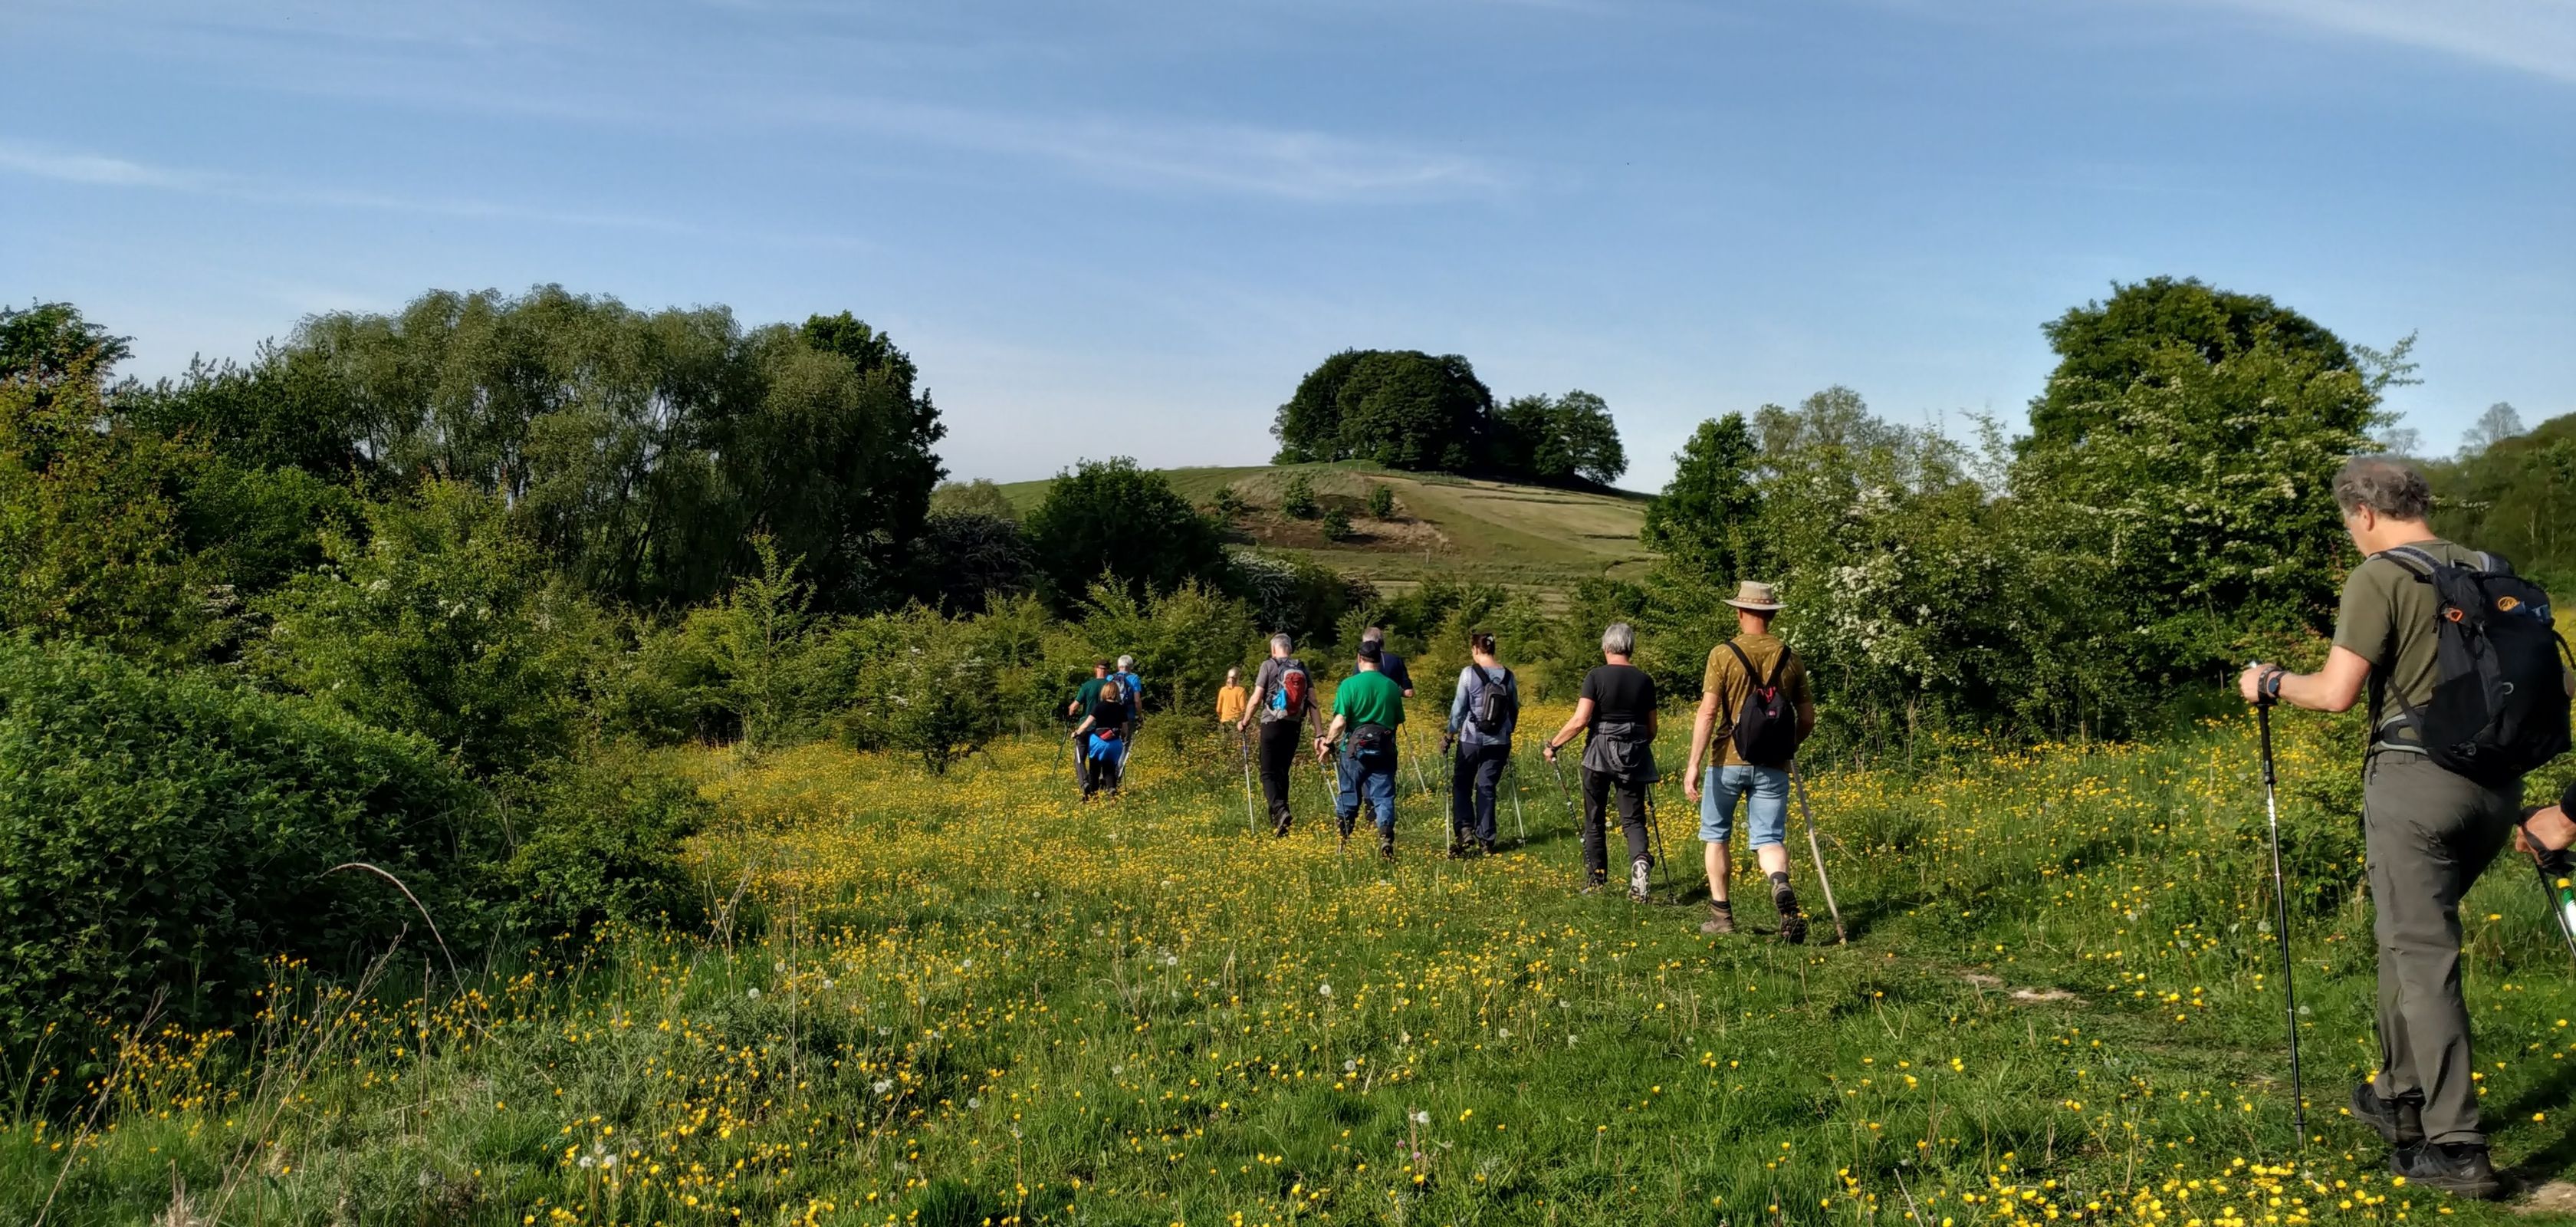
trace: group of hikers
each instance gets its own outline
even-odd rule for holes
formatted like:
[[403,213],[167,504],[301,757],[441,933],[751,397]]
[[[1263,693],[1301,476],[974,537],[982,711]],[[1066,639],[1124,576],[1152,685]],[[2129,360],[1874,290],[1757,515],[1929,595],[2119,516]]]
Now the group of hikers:
[[[2392,1171],[2417,1185],[2480,1198],[2505,1190],[2488,1156],[2461,977],[2460,901],[2508,840],[2537,863],[2572,953],[2576,951],[2576,784],[2552,806],[2522,805],[2523,774],[2566,751],[2576,671],[2564,671],[2547,595],[2498,559],[2437,538],[2428,523],[2432,497],[2423,475],[2394,457],[2357,457],[2331,484],[2347,532],[2364,559],[2346,577],[2329,655],[2315,673],[2255,662],[2236,681],[2246,702],[2342,712],[2367,696],[2371,710],[2362,796],[2367,878],[2378,948],[2378,1070],[2350,1093],[2349,1113],[2386,1137]],[[1769,584],[1745,582],[1732,599],[1739,632],[1709,649],[1682,784],[1698,807],[1710,912],[1703,933],[1735,932],[1727,879],[1739,812],[1756,862],[1770,884],[1782,941],[1803,941],[1807,927],[1790,882],[1786,830],[1795,753],[1816,723],[1805,667],[1770,627],[1784,605]],[[1255,757],[1275,837],[1292,830],[1291,772],[1301,752],[1331,764],[1335,818],[1345,848],[1363,811],[1372,813],[1380,856],[1395,856],[1397,750],[1414,681],[1378,626],[1367,628],[1327,710],[1289,635],[1276,635],[1248,690],[1230,670],[1216,713]],[[1615,806],[1627,846],[1630,896],[1647,899],[1655,855],[1650,826],[1660,701],[1653,677],[1633,665],[1634,630],[1615,622],[1601,636],[1602,663],[1584,677],[1572,716],[1540,744],[1549,765],[1579,735],[1583,890],[1608,883],[1607,812]],[[1512,759],[1521,708],[1519,685],[1491,633],[1477,630],[1451,696],[1439,748],[1451,762],[1451,855],[1474,856],[1495,849],[1497,792]],[[1067,714],[1081,715],[1085,797],[1117,784],[1139,712],[1133,660],[1102,661]],[[2263,767],[2271,778],[2267,709]],[[2290,1014],[2295,1086],[2297,1014]]]
[[[1771,585],[1748,581],[1726,602],[1737,610],[1738,634],[1710,649],[1684,775],[1684,794],[1698,806],[1711,913],[1700,928],[1711,935],[1736,932],[1728,883],[1733,833],[1741,810],[1757,862],[1770,882],[1782,941],[1803,942],[1807,926],[1789,877],[1786,832],[1791,760],[1816,721],[1803,664],[1770,627],[1783,606]],[[1364,810],[1373,818],[1379,856],[1395,856],[1398,750],[1414,684],[1403,658],[1387,647],[1382,626],[1362,631],[1351,672],[1324,707],[1313,672],[1296,656],[1292,636],[1277,633],[1248,690],[1232,670],[1217,697],[1217,719],[1241,737],[1256,760],[1273,836],[1286,836],[1294,826],[1291,774],[1301,753],[1333,768],[1334,818],[1346,848]],[[1597,891],[1609,882],[1608,813],[1615,807],[1626,846],[1630,897],[1648,899],[1657,858],[1649,789],[1662,778],[1652,747],[1659,730],[1659,698],[1653,677],[1634,665],[1635,631],[1624,621],[1605,628],[1600,644],[1603,663],[1586,673],[1571,718],[1544,738],[1540,752],[1554,768],[1560,751],[1582,736],[1580,761],[1582,890]],[[1512,758],[1522,706],[1518,679],[1501,660],[1495,635],[1480,629],[1469,636],[1470,658],[1457,675],[1440,736],[1440,756],[1449,760],[1449,851],[1458,858],[1491,853],[1497,840],[1497,798]]]

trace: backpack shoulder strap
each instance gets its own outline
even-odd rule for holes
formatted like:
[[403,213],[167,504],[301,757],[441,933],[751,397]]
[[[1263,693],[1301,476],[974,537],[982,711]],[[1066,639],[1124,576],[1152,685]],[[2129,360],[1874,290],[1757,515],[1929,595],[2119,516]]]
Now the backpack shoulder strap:
[[2421,548],[2409,545],[2390,548],[2374,556],[2387,558],[2414,574],[2420,580],[2429,581],[2435,569],[2445,564]]
[[1747,655],[1733,639],[1723,640],[1721,645],[1734,655],[1744,672],[1749,688],[1759,684],[1759,676]]
[[1785,668],[1791,657],[1791,649],[1783,642],[1780,654],[1776,657],[1770,678],[1765,684],[1766,688],[1777,689],[1785,672]]

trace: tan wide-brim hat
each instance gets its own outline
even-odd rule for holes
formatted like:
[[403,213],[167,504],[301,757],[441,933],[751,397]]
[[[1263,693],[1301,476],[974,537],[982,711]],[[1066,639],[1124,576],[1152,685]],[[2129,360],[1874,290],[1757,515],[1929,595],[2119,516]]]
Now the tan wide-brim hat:
[[1778,600],[1773,584],[1749,580],[1740,582],[1738,593],[1733,597],[1725,599],[1724,603],[1739,609],[1758,612],[1777,612],[1785,606]]

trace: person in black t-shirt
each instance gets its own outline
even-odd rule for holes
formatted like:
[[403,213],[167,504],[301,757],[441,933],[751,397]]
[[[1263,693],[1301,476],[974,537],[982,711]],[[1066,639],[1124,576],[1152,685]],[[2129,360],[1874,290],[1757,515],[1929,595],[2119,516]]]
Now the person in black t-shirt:
[[1082,799],[1087,802],[1096,792],[1105,787],[1115,796],[1119,790],[1130,728],[1131,708],[1120,684],[1110,679],[1098,691],[1088,714],[1074,730],[1073,737],[1083,751]]
[[1581,766],[1584,806],[1581,836],[1589,891],[1607,881],[1606,809],[1614,792],[1631,863],[1630,896],[1641,901],[1647,897],[1652,861],[1645,810],[1646,790],[1659,778],[1651,747],[1658,728],[1658,698],[1652,678],[1630,662],[1636,641],[1633,629],[1624,622],[1611,624],[1601,638],[1605,664],[1587,673],[1572,718],[1545,744],[1543,753],[1553,763],[1558,749],[1582,730],[1590,730]]

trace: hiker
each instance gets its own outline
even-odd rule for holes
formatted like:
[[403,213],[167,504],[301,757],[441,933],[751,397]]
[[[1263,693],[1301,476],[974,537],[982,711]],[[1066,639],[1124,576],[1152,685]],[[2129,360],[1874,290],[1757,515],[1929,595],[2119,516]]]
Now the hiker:
[[[2469,1018],[2461,990],[2460,900],[2517,823],[2522,781],[2519,775],[2463,775],[2433,757],[2457,749],[2449,737],[2427,738],[2422,730],[2453,644],[2440,644],[2446,604],[2432,579],[2461,575],[2436,563],[2498,571],[2496,561],[2435,536],[2428,522],[2431,492],[2420,472],[2392,457],[2361,457],[2347,462],[2331,485],[2348,534],[2365,559],[2346,576],[2329,657],[2319,671],[2302,675],[2262,661],[2241,672],[2237,690],[2248,703],[2274,701],[2315,711],[2346,712],[2369,689],[2371,711],[2362,800],[2368,891],[2374,907],[2378,958],[2379,1073],[2353,1090],[2350,1113],[2379,1131],[2392,1147],[2391,1170],[2409,1182],[2482,1199],[2501,1193],[2480,1121]],[[2564,749],[2564,707],[2557,717],[2558,748]]]
[[1381,668],[1382,642],[1363,638],[1357,649],[1357,671],[1337,688],[1330,725],[1314,744],[1319,764],[1332,752],[1334,738],[1342,738],[1336,813],[1342,845],[1347,848],[1364,794],[1374,813],[1381,858],[1394,857],[1396,737],[1404,718],[1403,691]]
[[1134,656],[1122,655],[1117,658],[1115,671],[1109,676],[1119,683],[1128,705],[1130,725],[1141,722],[1141,704],[1143,692],[1143,684],[1140,677],[1134,672]]
[[1115,679],[1104,679],[1091,708],[1073,732],[1073,738],[1083,750],[1082,799],[1086,803],[1104,786],[1116,797],[1120,789],[1128,740],[1130,707],[1122,687]]
[[1259,774],[1275,836],[1285,837],[1292,825],[1288,783],[1303,730],[1312,721],[1320,723],[1311,675],[1293,653],[1293,638],[1284,632],[1275,634],[1269,639],[1269,658],[1258,668],[1247,708],[1237,719],[1236,731],[1243,734],[1257,717],[1261,728],[1256,745]]
[[1807,928],[1788,875],[1790,860],[1785,841],[1791,783],[1788,767],[1797,747],[1813,730],[1816,717],[1805,668],[1784,642],[1770,633],[1771,622],[1782,606],[1771,584],[1746,581],[1726,603],[1737,610],[1738,633],[1711,650],[1704,672],[1702,697],[1695,717],[1684,781],[1686,797],[1698,804],[1711,914],[1700,931],[1717,936],[1735,932],[1728,889],[1731,873],[1730,838],[1740,800],[1757,866],[1770,881],[1782,942],[1802,943]]
[[1647,790],[1658,778],[1651,745],[1658,729],[1656,688],[1651,677],[1631,664],[1636,639],[1631,625],[1620,621],[1607,627],[1600,642],[1605,663],[1586,673],[1572,717],[1544,745],[1543,753],[1552,764],[1560,747],[1579,731],[1590,730],[1581,762],[1583,797],[1582,852],[1587,873],[1586,894],[1607,882],[1606,810],[1614,791],[1631,864],[1629,895],[1638,902],[1648,898],[1652,861],[1645,808]]
[[1223,685],[1218,689],[1216,697],[1216,721],[1224,726],[1235,726],[1241,723],[1247,704],[1247,693],[1240,682],[1240,669],[1231,666],[1226,673]]
[[1386,648],[1384,643],[1386,632],[1382,626],[1371,625],[1363,629],[1360,640],[1364,643],[1378,643],[1380,650],[1381,672],[1398,685],[1404,698],[1414,698],[1414,686],[1404,659],[1396,653]]
[[1495,636],[1480,629],[1470,635],[1471,662],[1461,670],[1450,709],[1443,746],[1444,755],[1454,751],[1451,792],[1451,819],[1454,836],[1453,855],[1494,852],[1497,786],[1510,755],[1520,709],[1516,678],[1497,659]]
[[1066,707],[1063,714],[1069,720],[1077,723],[1087,715],[1097,700],[1102,688],[1106,685],[1112,662],[1104,658],[1096,658],[1092,667],[1092,676],[1080,685],[1074,698]]

